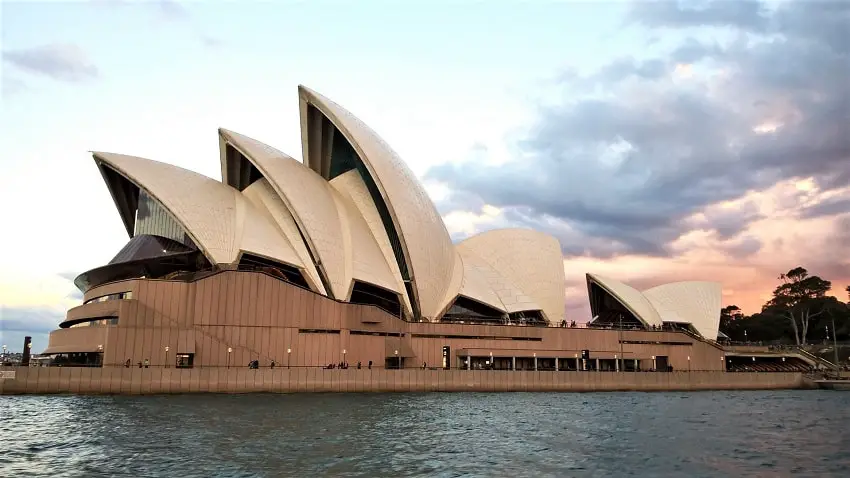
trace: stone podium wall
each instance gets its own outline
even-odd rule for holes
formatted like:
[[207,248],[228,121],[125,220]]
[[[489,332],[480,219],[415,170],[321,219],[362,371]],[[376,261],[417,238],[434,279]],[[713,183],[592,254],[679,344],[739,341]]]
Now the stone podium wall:
[[351,369],[293,368],[257,369],[216,367],[197,369],[106,367],[102,368],[18,367],[2,369],[0,381],[0,394],[52,394],[56,393],[97,394],[240,393],[261,392],[291,393],[296,392],[424,392],[429,391],[526,392],[659,391],[794,389],[808,387],[801,373],[734,373],[705,371],[661,373],[645,372],[630,373],[598,372],[504,371]]

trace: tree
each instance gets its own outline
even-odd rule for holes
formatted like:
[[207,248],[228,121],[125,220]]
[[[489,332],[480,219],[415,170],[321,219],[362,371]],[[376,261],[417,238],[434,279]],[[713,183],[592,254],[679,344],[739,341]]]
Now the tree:
[[823,314],[829,302],[826,297],[826,293],[831,289],[831,282],[816,276],[810,276],[805,268],[797,267],[778,277],[783,282],[773,290],[773,298],[763,307],[763,311],[781,315],[790,322],[795,340],[798,345],[805,344],[811,319]]
[[745,316],[739,307],[735,305],[730,305],[723,308],[721,311],[719,329],[731,337],[732,330],[735,328],[737,322],[741,321]]
[[850,285],[848,285],[845,289],[848,295],[848,304],[850,304]]

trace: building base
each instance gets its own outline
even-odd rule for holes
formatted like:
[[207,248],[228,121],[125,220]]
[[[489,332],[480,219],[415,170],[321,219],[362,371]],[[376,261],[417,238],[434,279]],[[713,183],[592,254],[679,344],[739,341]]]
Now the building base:
[[114,394],[129,395],[195,393],[244,393],[265,392],[280,393],[313,392],[560,392],[641,391],[754,390],[812,388],[801,373],[734,373],[707,371],[683,372],[635,372],[629,373],[607,372],[500,371],[436,370],[410,369],[405,370],[367,369],[276,368],[272,369],[226,368],[182,369],[168,368],[122,368],[19,367],[4,369],[0,377],[0,394]]

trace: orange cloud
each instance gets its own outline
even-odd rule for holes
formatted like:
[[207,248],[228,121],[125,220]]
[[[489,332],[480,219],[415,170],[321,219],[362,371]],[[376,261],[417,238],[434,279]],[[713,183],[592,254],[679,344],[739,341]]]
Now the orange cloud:
[[[836,196],[850,197],[850,189],[824,194],[818,190],[816,182],[809,177],[780,182],[767,190],[750,192],[737,200],[714,204],[687,219],[695,228],[671,243],[672,257],[660,258],[637,256],[622,256],[607,260],[584,258],[566,259],[564,265],[567,279],[568,313],[572,320],[584,321],[590,318],[584,285],[585,273],[594,272],[620,280],[640,289],[678,280],[709,280],[722,282],[724,305],[736,304],[747,313],[758,312],[771,295],[780,274],[798,266],[803,266],[811,272],[833,282],[833,294],[843,300],[847,300],[843,290],[850,282],[850,211],[842,215],[805,218],[801,212]],[[719,210],[736,211],[746,206],[756,218],[734,237],[724,239],[713,230],[699,228],[699,224],[708,224],[704,219]]]

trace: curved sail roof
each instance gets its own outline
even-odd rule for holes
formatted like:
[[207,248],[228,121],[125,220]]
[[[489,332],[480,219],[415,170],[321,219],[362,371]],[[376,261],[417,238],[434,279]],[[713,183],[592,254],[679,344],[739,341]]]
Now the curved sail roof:
[[485,261],[495,271],[507,279],[539,306],[549,321],[559,321],[565,316],[565,277],[561,249],[557,239],[549,235],[528,229],[499,229],[485,232],[471,237],[461,242],[457,247],[465,252],[471,252]]
[[328,182],[298,161],[271,147],[249,137],[220,128],[220,134],[223,139],[242,153],[260,172],[273,188],[291,213],[312,255],[319,274],[327,280],[326,288],[330,287],[333,298],[344,298],[348,296],[349,282],[345,265],[345,251],[342,228],[332,190]]
[[267,179],[263,178],[253,183],[241,193],[259,209],[265,211],[267,215],[277,226],[280,231],[293,247],[303,268],[303,275],[312,289],[324,295],[327,293],[305,243],[302,239],[296,223],[290,212],[269,183]]
[[[236,190],[210,178],[172,165],[138,157],[94,151],[93,155],[100,168],[113,171],[137,187],[144,190],[165,208],[182,226],[211,262],[215,264],[229,264],[237,262],[241,252],[247,252],[299,267],[304,266],[292,246],[262,212],[256,208]],[[119,190],[120,185],[107,179],[107,184],[131,236],[135,210],[121,206],[127,202],[126,191]]]
[[643,291],[644,295],[659,313],[662,321],[669,322],[690,323],[703,337],[715,340],[718,336],[721,311],[722,289],[720,283],[700,281],[685,281],[665,284]]
[[349,294],[346,299],[350,297],[351,288],[354,280],[366,282],[400,294],[404,291],[403,285],[397,282],[391,271],[384,255],[364,218],[360,214],[355,205],[348,201],[335,190],[334,196],[343,226],[343,241],[345,245],[346,257],[346,276],[350,278]]
[[[350,203],[356,208],[369,230],[383,257],[383,261],[386,265],[395,283],[395,287],[385,287],[391,290],[399,291],[406,317],[412,316],[412,308],[404,286],[404,282],[401,276],[398,265],[394,257],[391,243],[382,222],[378,211],[370,196],[366,186],[356,169],[337,176],[330,181],[331,186],[335,189]],[[356,249],[353,255],[357,255]]]
[[[314,248],[314,256],[320,264],[316,271],[321,270],[327,277],[335,299],[349,300],[354,280],[366,282],[400,294],[405,288],[396,281],[377,242],[365,220],[357,208],[329,183],[301,163],[272,147],[246,136],[220,128],[220,135],[225,144],[236,148],[263,176],[245,189],[246,193],[259,182],[266,181],[303,236],[305,241]],[[222,171],[233,172],[233,168],[224,163]],[[223,161],[228,161],[228,155],[222,154]]]
[[325,137],[323,132],[315,129],[323,127],[322,123],[314,124],[308,113],[310,105],[322,113],[345,138],[354,150],[374,185],[390,217],[391,226],[399,238],[402,257],[396,256],[408,272],[414,296],[410,298],[424,317],[437,318],[446,306],[446,297],[454,297],[460,285],[460,280],[445,280],[457,276],[455,271],[463,270],[447,230],[436,208],[415,176],[389,145],[370,128],[345,109],[327,98],[303,86],[299,86],[302,127],[302,146],[306,165],[330,180],[331,155],[322,144],[312,149],[309,143],[315,141],[322,142]]
[[589,273],[586,275],[589,285],[591,282],[597,284],[619,302],[646,326],[662,326],[662,319],[650,301],[639,291],[621,282],[608,278]]
[[457,247],[464,266],[463,283],[459,295],[464,295],[472,299],[482,302],[509,313],[522,311],[543,310],[540,305],[516,286],[512,281],[495,270],[484,260],[477,256],[472,250],[461,243]]

